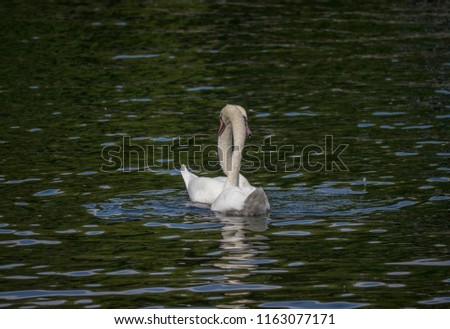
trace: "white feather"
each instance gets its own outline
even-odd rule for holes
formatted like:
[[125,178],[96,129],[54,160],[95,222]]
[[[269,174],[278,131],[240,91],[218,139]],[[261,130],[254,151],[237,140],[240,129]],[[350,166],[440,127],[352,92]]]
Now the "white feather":
[[[190,198],[192,202],[195,202],[208,204],[212,204],[223,190],[226,180],[225,176],[216,177],[212,178],[206,177],[199,177],[193,173],[189,172],[185,165],[182,165],[180,171],[182,175],[187,190]],[[241,187],[250,186],[249,182],[245,178],[244,176],[240,175],[239,183]]]

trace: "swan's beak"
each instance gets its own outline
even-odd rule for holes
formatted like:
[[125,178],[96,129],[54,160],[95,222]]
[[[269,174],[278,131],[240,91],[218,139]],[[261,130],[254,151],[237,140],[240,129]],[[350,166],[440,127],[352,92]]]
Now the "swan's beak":
[[224,131],[226,127],[226,125],[223,120],[221,116],[220,118],[220,124],[218,132],[218,135],[221,136]]
[[245,126],[246,128],[246,135],[247,137],[251,137],[252,135],[252,133],[247,123],[247,121]]

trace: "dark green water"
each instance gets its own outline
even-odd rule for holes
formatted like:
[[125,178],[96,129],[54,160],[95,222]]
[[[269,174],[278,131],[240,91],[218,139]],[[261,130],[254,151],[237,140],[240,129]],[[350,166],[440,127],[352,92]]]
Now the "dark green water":
[[[0,125],[0,306],[11,308],[53,307],[68,308],[213,307],[328,308],[448,308],[450,304],[449,201],[450,46],[449,12],[445,1],[366,2],[362,5],[330,1],[260,2],[256,5],[239,2],[149,2],[142,4],[111,1],[34,4],[25,1],[0,3]],[[249,141],[259,161],[246,163],[249,182],[265,189],[273,209],[267,218],[225,218],[190,203],[177,167],[184,161],[200,174],[214,176],[214,154],[199,159],[193,151],[215,149],[219,110],[228,102],[246,107],[253,136]],[[334,146],[349,144],[339,157],[346,167],[333,165],[329,147],[323,155],[313,155],[311,164],[324,164],[328,167],[297,166],[302,149],[324,149],[326,136],[333,136]],[[103,147],[116,159],[115,147],[123,147],[123,137],[131,138],[123,164],[107,162]],[[263,158],[275,147],[287,146],[290,151],[278,159]],[[143,157],[138,145],[156,151]],[[197,146],[188,143],[195,134]]]

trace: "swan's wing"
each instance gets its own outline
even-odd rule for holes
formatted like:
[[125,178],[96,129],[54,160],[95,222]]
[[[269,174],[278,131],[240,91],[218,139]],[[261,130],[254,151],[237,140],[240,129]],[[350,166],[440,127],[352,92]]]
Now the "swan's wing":
[[210,204],[214,202],[221,192],[223,190],[224,182],[213,178],[202,177],[198,177],[195,179],[191,180],[187,189],[190,197],[191,201],[196,202]]
[[192,202],[211,204],[213,203],[222,191],[227,177],[217,177],[213,178],[203,177],[199,177],[189,171],[185,165],[182,165],[180,169],[182,176],[184,181],[190,198]]

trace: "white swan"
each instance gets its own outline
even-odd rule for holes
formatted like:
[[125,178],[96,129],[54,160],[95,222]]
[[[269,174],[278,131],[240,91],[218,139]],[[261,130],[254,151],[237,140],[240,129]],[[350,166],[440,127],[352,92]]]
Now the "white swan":
[[242,152],[245,145],[245,139],[250,132],[247,122],[247,114],[243,107],[235,105],[227,105],[221,110],[218,146],[218,152],[221,165],[223,170],[227,177],[222,191],[214,201],[211,207],[212,210],[224,213],[227,215],[250,216],[254,216],[266,214],[271,209],[266,195],[263,189],[254,187],[249,184],[245,185],[241,184],[241,175],[239,174],[241,163]]
[[[185,165],[181,165],[180,171],[190,198],[192,202],[202,203],[210,205],[215,201],[224,188],[227,177],[221,176],[212,178],[206,177],[199,177],[188,171]],[[231,167],[232,148],[231,144],[232,134],[231,126],[226,127],[221,118],[219,130],[218,153],[222,169],[227,176],[229,175],[229,171],[224,170],[225,166]],[[243,188],[251,185],[243,175],[239,174],[239,187]],[[246,134],[252,134],[246,123]]]

